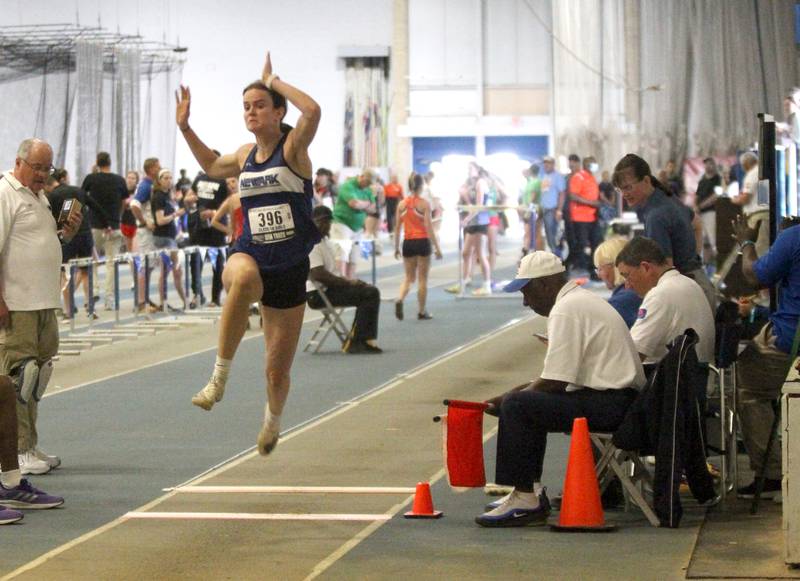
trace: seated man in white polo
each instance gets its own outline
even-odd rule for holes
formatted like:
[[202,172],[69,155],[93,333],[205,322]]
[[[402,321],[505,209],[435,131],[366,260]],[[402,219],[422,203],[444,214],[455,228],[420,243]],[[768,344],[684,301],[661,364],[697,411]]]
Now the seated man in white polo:
[[[616,265],[627,286],[643,299],[637,319],[631,329],[631,336],[639,354],[645,364],[657,364],[667,353],[667,344],[690,328],[699,335],[696,350],[698,360],[704,368],[707,377],[707,365],[714,362],[715,328],[713,313],[702,289],[695,281],[681,274],[676,268],[669,265],[666,256],[658,243],[647,237],[636,237],[621,250],[616,259]],[[701,394],[701,400],[705,400],[705,394]]]
[[368,212],[374,212],[376,207],[376,199],[375,194],[371,186],[374,180],[374,175],[369,169],[364,169],[359,176],[346,180],[340,188],[334,208],[330,239],[336,248],[336,256],[337,268],[340,274],[349,279],[354,279],[358,252],[358,242],[361,238]]
[[514,487],[513,491],[475,521],[485,527],[507,527],[544,525],[550,512],[550,505],[541,483],[542,469],[548,433],[570,431],[574,418],[585,417],[591,431],[615,431],[645,381],[643,369],[625,322],[609,303],[598,295],[583,289],[575,281],[568,281],[562,261],[552,253],[537,250],[523,258],[515,280],[504,287],[506,292],[522,291],[523,304],[542,316],[547,317],[548,345],[543,369],[539,377],[489,401],[488,413],[499,416],[499,430],[497,444],[496,483]]

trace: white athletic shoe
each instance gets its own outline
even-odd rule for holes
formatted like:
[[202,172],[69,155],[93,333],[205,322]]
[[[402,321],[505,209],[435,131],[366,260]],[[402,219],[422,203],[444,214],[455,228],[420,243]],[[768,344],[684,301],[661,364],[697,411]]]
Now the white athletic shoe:
[[32,451],[35,457],[49,465],[51,469],[57,468],[62,464],[60,457],[46,454],[44,451],[37,447]]
[[260,455],[265,456],[271,453],[277,445],[279,438],[279,426],[277,429],[265,422],[262,427],[258,435],[257,442],[257,448]]
[[216,382],[216,381],[212,376],[207,385],[192,398],[192,403],[197,406],[207,411],[210,411],[214,404],[222,400],[224,395],[225,385]]
[[46,462],[38,458],[35,454],[33,450],[30,450],[18,455],[19,468],[22,475],[42,475],[47,473],[51,470],[51,466]]

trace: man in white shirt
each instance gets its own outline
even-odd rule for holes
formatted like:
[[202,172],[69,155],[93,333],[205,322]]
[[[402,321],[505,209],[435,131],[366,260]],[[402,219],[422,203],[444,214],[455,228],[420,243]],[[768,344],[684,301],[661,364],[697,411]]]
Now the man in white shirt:
[[741,193],[731,200],[734,204],[741,206],[745,215],[749,215],[759,208],[758,195],[758,156],[753,152],[745,152],[740,157],[740,163],[745,172]]
[[62,255],[59,234],[63,240],[71,239],[77,231],[81,221],[80,213],[71,214],[67,223],[56,225],[43,189],[52,168],[53,151],[46,142],[36,139],[25,139],[19,147],[14,169],[4,173],[0,179],[0,305],[0,373],[11,376],[17,389],[18,445],[21,474],[41,474],[60,464],[60,459],[46,454],[39,448],[36,427],[38,404],[46,388],[52,369],[52,358],[58,351],[58,326],[56,311],[60,306],[60,268]]
[[543,369],[539,378],[490,400],[488,413],[499,416],[496,474],[496,483],[515,487],[495,508],[475,518],[478,525],[489,527],[544,525],[550,512],[550,504],[540,483],[548,433],[571,431],[574,418],[586,417],[591,431],[614,431],[622,421],[628,408],[645,382],[643,369],[625,322],[607,301],[567,280],[565,269],[559,258],[552,253],[537,251],[522,258],[516,278],[504,288],[506,292],[522,291],[524,305],[547,318],[548,346]]
[[326,206],[317,206],[312,213],[312,218],[322,236],[322,240],[316,244],[309,255],[310,266],[309,277],[307,284],[307,301],[310,308],[319,309],[323,307],[324,303],[314,283],[320,286],[333,306],[356,306],[356,312],[351,330],[343,349],[345,353],[383,353],[377,344],[378,324],[380,305],[380,291],[375,287],[357,279],[348,279],[334,274],[336,267],[335,251],[329,237],[333,216],[332,211]]
[[714,316],[701,288],[695,281],[679,273],[676,268],[669,265],[665,255],[659,244],[650,238],[636,237],[621,250],[616,259],[616,265],[627,286],[643,299],[637,318],[630,332],[637,351],[645,364],[657,364],[667,353],[667,344],[690,328],[694,329],[698,336],[696,350],[698,361],[704,364],[714,363],[715,331]]

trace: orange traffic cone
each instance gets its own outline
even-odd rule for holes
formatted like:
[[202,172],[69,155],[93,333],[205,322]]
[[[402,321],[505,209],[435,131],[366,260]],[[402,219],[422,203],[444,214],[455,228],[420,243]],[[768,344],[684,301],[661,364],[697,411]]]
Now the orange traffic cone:
[[617,526],[605,524],[589,434],[587,418],[575,418],[573,425],[569,455],[558,525],[551,525],[551,530],[566,532],[606,532],[615,530]]
[[442,511],[435,511],[430,490],[430,486],[428,482],[421,482],[416,485],[415,495],[411,511],[404,514],[404,518],[439,518],[443,516]]

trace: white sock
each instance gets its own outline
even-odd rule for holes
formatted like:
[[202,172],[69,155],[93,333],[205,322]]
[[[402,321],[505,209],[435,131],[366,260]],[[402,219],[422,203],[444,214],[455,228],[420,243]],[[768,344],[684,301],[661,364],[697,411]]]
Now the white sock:
[[534,493],[538,496],[536,497],[541,496],[542,493],[544,489],[541,483],[542,482],[535,482],[533,483]]
[[533,507],[537,507],[539,504],[539,495],[535,492],[526,492],[516,491],[519,500]]
[[21,481],[21,473],[20,469],[4,472],[0,473],[0,482],[5,489],[15,488],[20,485]]
[[270,427],[274,431],[279,431],[280,426],[280,422],[281,416],[272,413],[268,405],[267,404],[265,411],[265,418],[264,423]]
[[212,378],[223,385],[227,382],[228,376],[232,363],[232,359],[224,359],[217,355]]

